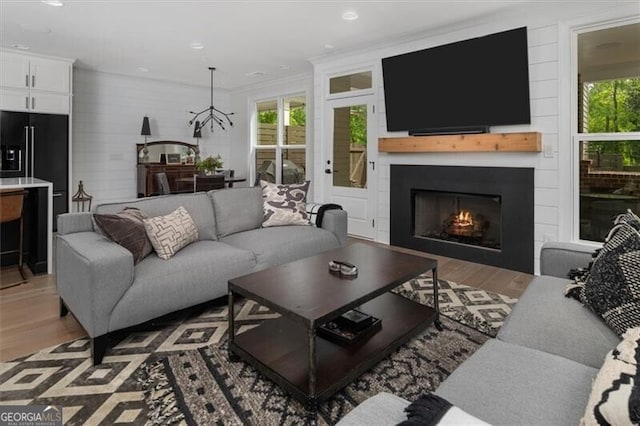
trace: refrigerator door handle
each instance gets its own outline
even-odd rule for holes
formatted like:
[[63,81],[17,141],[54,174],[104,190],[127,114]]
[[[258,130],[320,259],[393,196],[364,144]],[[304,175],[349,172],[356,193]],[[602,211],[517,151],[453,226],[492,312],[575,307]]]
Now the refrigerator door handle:
[[30,125],[31,129],[31,177],[34,177],[34,158],[35,156],[34,141],[35,127]]
[[[25,172],[24,177],[28,177],[29,175],[29,165],[30,153],[28,136],[29,130],[28,126],[24,126],[25,134],[26,157],[25,162]],[[22,166],[22,161],[20,164],[21,168]]]

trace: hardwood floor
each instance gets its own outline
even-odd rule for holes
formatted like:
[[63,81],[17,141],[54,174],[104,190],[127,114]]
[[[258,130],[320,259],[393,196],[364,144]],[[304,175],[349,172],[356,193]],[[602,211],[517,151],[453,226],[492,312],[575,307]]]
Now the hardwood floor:
[[[87,335],[71,313],[63,318],[59,318],[59,300],[57,295],[54,274],[46,275],[29,276],[29,282],[18,286],[0,290],[0,362],[8,361],[54,345],[75,339]],[[439,263],[439,278],[449,280],[500,293],[512,297],[519,297],[533,278],[533,275],[428,254],[403,248],[391,247],[392,249],[421,256],[436,258]],[[18,273],[16,268],[1,271],[0,282],[11,282],[13,275]],[[350,238],[348,243],[361,242],[389,247],[383,244]]]

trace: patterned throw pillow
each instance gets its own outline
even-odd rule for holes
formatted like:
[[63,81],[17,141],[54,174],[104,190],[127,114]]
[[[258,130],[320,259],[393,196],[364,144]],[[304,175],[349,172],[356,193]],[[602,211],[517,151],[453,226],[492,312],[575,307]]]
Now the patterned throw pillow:
[[586,276],[576,280],[576,284],[568,285],[564,294],[577,299],[601,317],[618,335],[622,335],[628,328],[640,326],[640,232],[626,220],[621,220],[619,215],[614,226],[607,237],[603,246],[599,251]]
[[308,216],[306,212],[306,197],[310,182],[311,181],[307,181],[302,184],[296,184],[280,185],[260,180],[260,185],[262,189],[264,216],[262,226],[267,227],[289,225],[310,225]]
[[606,356],[604,363],[594,381],[585,414],[580,424],[585,426],[598,425],[623,425],[640,424],[640,390],[638,364],[640,360],[640,328],[632,328],[625,333],[622,342]]
[[154,250],[147,236],[143,220],[148,216],[138,209],[131,207],[127,207],[117,214],[93,214],[94,222],[106,237],[130,251],[133,255],[134,261],[134,265],[138,263]]
[[159,216],[143,220],[146,231],[153,247],[159,257],[166,260],[170,258],[181,249],[198,239],[198,233],[195,225],[190,215],[184,207],[180,206],[173,212],[165,216]]

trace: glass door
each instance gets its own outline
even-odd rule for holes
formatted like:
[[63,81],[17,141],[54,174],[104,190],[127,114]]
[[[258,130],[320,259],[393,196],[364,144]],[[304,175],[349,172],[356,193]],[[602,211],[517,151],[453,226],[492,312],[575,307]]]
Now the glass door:
[[373,95],[327,101],[329,112],[329,129],[328,133],[332,138],[324,170],[330,181],[330,194],[331,202],[341,205],[349,214],[348,233],[356,236],[373,239],[375,235],[375,165],[377,158],[377,145],[375,135],[375,128]]

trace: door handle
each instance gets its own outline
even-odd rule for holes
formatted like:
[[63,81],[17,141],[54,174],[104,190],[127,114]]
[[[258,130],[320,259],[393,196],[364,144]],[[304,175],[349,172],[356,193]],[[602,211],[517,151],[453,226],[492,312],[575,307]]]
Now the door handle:
[[332,173],[331,169],[328,168],[323,171],[327,174],[331,174]]
[[35,127],[30,125],[31,129],[31,177],[34,177],[34,162],[35,152],[34,141]]
[[25,109],[28,110],[29,108],[29,97],[27,97],[29,96],[25,97]]
[[27,74],[25,74],[25,87],[29,87],[29,75]]
[[60,193],[53,193],[52,196],[52,197],[56,198],[54,197],[60,197],[64,194]]
[[372,165],[372,170],[375,170],[375,161],[369,161],[368,163]]
[[[28,134],[29,130],[28,126],[24,126],[25,134],[26,157],[25,162],[25,173],[24,177],[28,177],[29,175],[29,166],[30,154],[29,156],[30,150],[29,145]],[[22,163],[21,166],[22,168]]]

